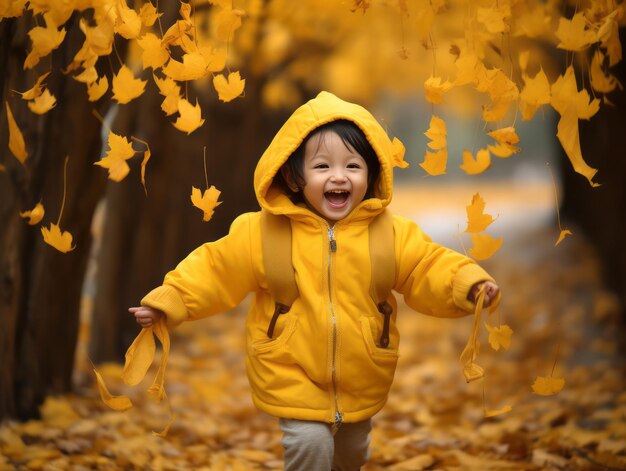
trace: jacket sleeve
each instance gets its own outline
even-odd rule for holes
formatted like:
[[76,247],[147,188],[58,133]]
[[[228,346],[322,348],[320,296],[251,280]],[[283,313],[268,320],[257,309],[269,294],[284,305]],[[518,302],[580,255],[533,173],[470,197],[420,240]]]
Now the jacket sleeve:
[[494,281],[492,277],[471,259],[455,251],[435,243],[413,222],[407,219],[395,216],[394,221],[396,264],[396,291],[404,295],[405,302],[415,310],[424,314],[441,317],[461,317],[474,311],[474,303],[467,299],[470,289],[474,284],[484,281]]
[[165,277],[163,284],[150,292],[142,299],[140,304],[161,310],[166,314],[168,327],[173,327],[186,320],[193,320],[223,312],[238,305],[248,293],[257,289],[257,284],[251,261],[251,241],[250,218],[253,214],[249,213],[240,216],[233,222],[228,235],[214,242],[206,243],[194,250],[171,271]]

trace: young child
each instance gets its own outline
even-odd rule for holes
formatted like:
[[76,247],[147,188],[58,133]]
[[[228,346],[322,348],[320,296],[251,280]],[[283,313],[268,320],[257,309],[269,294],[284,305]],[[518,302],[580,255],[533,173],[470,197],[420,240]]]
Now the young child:
[[[370,297],[371,269],[368,226],[392,199],[392,163],[396,149],[374,117],[362,107],[341,100],[324,91],[295,111],[276,135],[256,167],[254,182],[257,198],[264,211],[289,218],[292,234],[292,260],[298,295],[288,312],[276,316],[275,301],[269,292],[262,246],[261,212],[243,214],[234,221],[228,236],[197,248],[165,277],[164,283],[144,297],[140,307],[129,308],[140,325],[147,328],[163,316],[170,328],[186,320],[195,320],[233,308],[250,292],[255,293],[247,318],[247,370],[255,406],[279,418],[286,470],[357,470],[368,460],[371,417],[385,405],[397,362],[399,335],[395,322],[397,305],[392,295],[388,299],[386,316]],[[471,313],[479,290],[484,290],[486,307],[499,298],[499,289],[491,277],[471,259],[432,242],[414,222],[393,215],[393,248],[387,248],[395,259],[395,282],[393,287],[413,309],[425,314],[444,317],[459,317]]]

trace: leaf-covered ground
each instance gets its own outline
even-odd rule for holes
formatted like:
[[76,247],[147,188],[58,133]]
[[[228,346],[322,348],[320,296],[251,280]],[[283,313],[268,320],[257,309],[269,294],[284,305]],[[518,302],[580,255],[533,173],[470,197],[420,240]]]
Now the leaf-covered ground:
[[[484,264],[498,279],[504,294],[502,306],[489,322],[510,324],[514,331],[510,350],[494,352],[488,345],[485,327],[481,327],[482,346],[477,362],[486,369],[485,379],[466,384],[457,359],[471,332],[472,319],[450,320],[429,318],[403,308],[399,316],[402,337],[401,358],[388,404],[375,418],[369,470],[457,469],[462,470],[599,470],[626,469],[626,365],[623,345],[619,338],[624,331],[615,297],[602,288],[594,252],[585,243],[577,230],[555,249],[556,227],[542,228],[519,237],[508,237],[499,255]],[[121,365],[104,365],[101,370],[114,394],[128,393],[137,407],[124,413],[111,412],[100,401],[86,357],[79,351],[76,394],[48,399],[42,408],[42,420],[25,423],[9,422],[0,427],[0,469],[86,470],[90,469],[217,470],[280,469],[282,453],[276,419],[256,411],[250,400],[244,365],[244,326],[245,306],[235,312],[182,326],[172,334],[172,349],[166,382],[171,409],[176,416],[166,439],[152,435],[166,426],[171,412],[167,403],[156,404],[144,395],[154,371],[140,387],[128,388],[119,381]],[[565,389],[552,397],[533,395],[531,386],[537,376],[564,377]],[[511,412],[485,419],[484,410],[499,409],[510,404]]]

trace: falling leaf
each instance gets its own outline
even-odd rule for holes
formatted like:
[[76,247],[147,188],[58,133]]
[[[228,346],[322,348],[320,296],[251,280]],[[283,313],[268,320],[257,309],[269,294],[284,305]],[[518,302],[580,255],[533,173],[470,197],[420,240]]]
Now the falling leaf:
[[513,127],[507,127],[499,129],[486,133],[491,137],[492,137],[497,141],[498,145],[489,145],[488,150],[498,157],[505,158],[521,150],[515,144],[519,143],[519,139]]
[[201,109],[197,101],[195,106],[190,104],[186,99],[180,99],[178,103],[178,111],[180,115],[173,125],[178,129],[189,134],[199,128],[206,121],[201,118]]
[[598,169],[592,168],[584,161],[580,146],[578,119],[573,109],[569,112],[561,115],[557,128],[557,136],[573,167],[576,172],[586,177],[593,188],[601,185],[592,181]]
[[141,164],[141,181],[144,188],[144,191],[147,196],[147,190],[145,182],[145,173],[147,164],[151,156],[151,154],[150,149],[147,149],[144,153],[144,157]]
[[494,220],[494,219],[491,215],[483,213],[486,204],[478,192],[473,197],[470,205],[466,207],[468,222],[465,232],[476,233],[484,231]]
[[31,111],[37,114],[42,115],[46,113],[51,109],[56,106],[56,98],[52,95],[48,89],[45,89],[42,94],[33,100],[28,102],[28,106]]
[[569,65],[564,75],[559,76],[551,88],[551,104],[561,115],[573,113],[579,119],[589,119],[599,111],[599,107],[600,99],[595,99],[591,100],[588,92],[584,89],[578,91],[575,73],[573,67]]
[[124,179],[130,171],[130,169],[126,161],[133,157],[136,152],[131,143],[124,137],[111,132],[109,132],[108,143],[109,149],[105,157],[94,163],[94,164],[108,169],[109,179],[118,182]]
[[446,173],[446,169],[448,153],[447,149],[444,148],[434,153],[427,151],[423,161],[420,165],[427,173],[433,176],[441,175]]
[[214,208],[222,203],[217,201],[221,192],[212,186],[202,194],[200,189],[192,187],[191,201],[194,206],[204,211],[203,220],[206,222],[210,220],[214,212]]
[[121,104],[125,104],[142,95],[144,91],[147,81],[135,78],[131,70],[126,65],[122,65],[117,75],[113,76],[112,83],[113,98]]
[[512,329],[507,324],[502,324],[498,327],[492,326],[486,322],[485,325],[489,333],[489,337],[488,340],[491,346],[494,350],[498,351],[501,346],[504,350],[508,350],[510,346],[511,342],[511,337],[513,333]]
[[27,0],[4,0],[0,2],[0,21],[4,18],[20,17],[25,9],[26,3]]
[[467,174],[472,175],[479,174],[483,172],[491,166],[491,160],[489,150],[485,149],[480,149],[476,155],[476,159],[472,156],[471,152],[467,150],[464,150],[462,155],[463,161],[462,165],[459,167],[464,170]]
[[509,4],[505,4],[499,7],[479,8],[477,10],[477,21],[483,24],[488,32],[494,34],[509,32],[509,20],[511,16],[511,8]]
[[511,405],[507,405],[499,409],[493,410],[485,410],[484,415],[486,417],[494,417],[511,411],[512,410],[512,406]]
[[567,235],[572,235],[572,233],[570,230],[564,229],[565,230],[561,230],[560,233],[559,237],[555,244],[555,247],[559,245],[564,239]]
[[393,166],[396,167],[405,168],[409,166],[409,163],[404,160],[405,152],[405,148],[402,142],[395,136],[392,141],[392,152]]
[[9,141],[8,145],[10,150],[20,163],[23,165],[28,155],[23,135],[14,118],[8,102],[8,101],[5,102],[7,113],[7,118],[9,129]]
[[239,72],[231,72],[227,79],[221,74],[215,76],[213,80],[214,87],[218,94],[219,99],[224,102],[229,102],[236,98],[242,94],[245,86],[245,79],[241,79]]
[[137,42],[143,51],[142,54],[142,61],[143,69],[150,67],[154,69],[162,67],[170,57],[168,51],[162,46],[161,41],[155,34],[148,32],[138,39]]
[[429,129],[424,133],[431,141],[427,144],[431,149],[436,150],[441,149],[447,146],[447,140],[446,138],[447,134],[445,122],[440,118],[432,114]]
[[231,40],[235,31],[242,25],[242,16],[246,13],[240,9],[223,9],[215,16],[215,32],[218,39],[222,41],[227,42]]
[[93,369],[96,376],[98,388],[100,395],[102,401],[108,406],[114,410],[119,411],[124,411],[129,409],[133,407],[131,400],[126,396],[113,396],[109,391],[100,373],[95,369]]
[[109,86],[108,79],[105,75],[98,80],[91,83],[87,85],[88,97],[89,101],[95,102],[101,98],[108,89]]
[[138,37],[140,33],[142,24],[142,20],[134,9],[129,8],[125,0],[117,0],[116,5],[117,16],[114,31],[126,39],[134,39]]
[[604,62],[605,57],[600,50],[596,50],[593,57],[590,68],[590,82],[594,90],[595,90],[601,93],[609,93],[619,87],[621,91],[623,88],[620,82],[613,75],[605,73],[602,67]]
[[44,16],[46,27],[37,26],[31,29],[28,34],[32,42],[32,49],[24,61],[24,69],[30,69],[39,63],[40,58],[46,56],[51,53],[54,49],[58,48],[63,41],[66,33],[65,29],[58,30],[56,25],[50,16],[46,13]]
[[35,225],[41,221],[45,213],[44,207],[41,203],[37,203],[35,207],[31,210],[24,211],[19,213],[20,217],[29,219],[28,224],[31,225]]
[[43,236],[44,242],[50,245],[61,252],[66,253],[75,249],[77,247],[72,245],[72,234],[68,231],[61,231],[60,227],[57,224],[51,223],[49,229],[44,226],[41,227],[41,231]]
[[38,77],[33,87],[25,92],[21,93],[22,99],[27,100],[32,100],[40,96],[45,86],[43,82],[50,73],[51,72],[47,72]]
[[583,12],[578,12],[571,20],[561,17],[559,20],[559,24],[555,34],[560,41],[557,48],[573,51],[582,51],[597,41],[595,32],[587,28]]
[[443,99],[443,94],[451,89],[455,85],[447,80],[443,82],[442,81],[441,77],[437,77],[431,76],[426,81],[424,85],[425,89],[425,96],[427,101],[434,104],[440,104]]
[[153,361],[156,348],[152,327],[145,328],[144,327],[127,350],[125,356],[125,363],[122,378],[125,383],[132,386],[138,384],[145,376],[149,368]]
[[551,376],[547,377],[538,376],[532,386],[533,392],[536,394],[544,396],[550,396],[555,394],[562,390],[565,384],[564,378],[555,378]]
[[142,5],[140,9],[139,16],[143,24],[148,27],[152,26],[163,13],[158,13],[158,11],[154,5],[153,6],[151,2],[147,2]]
[[163,70],[164,74],[173,79],[180,81],[197,80],[207,75],[209,71],[208,69],[209,65],[206,57],[200,51],[194,51],[183,55],[183,62],[179,62],[171,58]]
[[190,21],[184,20],[177,20],[165,33],[163,36],[162,43],[163,47],[168,47],[172,45],[180,46],[185,52],[191,52],[191,47],[195,48],[194,37],[193,39],[194,30],[194,26]]
[[471,238],[474,246],[469,251],[469,255],[476,260],[485,260],[489,258],[498,251],[502,244],[503,240],[502,238],[495,239],[487,234],[472,233]]

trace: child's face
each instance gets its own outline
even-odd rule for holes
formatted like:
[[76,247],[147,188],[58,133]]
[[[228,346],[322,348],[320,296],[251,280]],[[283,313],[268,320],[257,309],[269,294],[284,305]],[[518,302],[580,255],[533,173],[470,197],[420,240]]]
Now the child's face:
[[362,201],[366,193],[368,185],[368,168],[363,157],[347,144],[333,131],[328,131],[316,135],[307,141],[304,151],[303,174],[305,183],[303,193],[305,200],[310,207],[329,222],[335,222],[344,218]]

